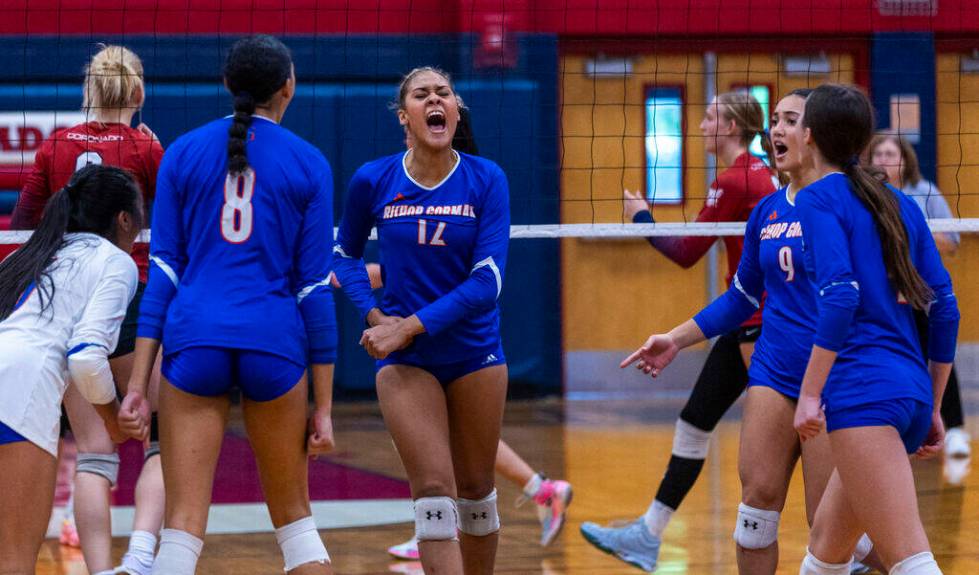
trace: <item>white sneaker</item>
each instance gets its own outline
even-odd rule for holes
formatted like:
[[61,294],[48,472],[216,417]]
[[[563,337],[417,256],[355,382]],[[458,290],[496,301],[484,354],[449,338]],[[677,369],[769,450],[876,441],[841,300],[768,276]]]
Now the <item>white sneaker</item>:
[[944,450],[946,457],[955,458],[966,458],[971,455],[970,436],[962,427],[956,427],[950,429],[946,432]]
[[944,462],[943,471],[946,482],[950,485],[955,486],[961,485],[966,477],[970,474],[971,468],[971,458],[946,458]]

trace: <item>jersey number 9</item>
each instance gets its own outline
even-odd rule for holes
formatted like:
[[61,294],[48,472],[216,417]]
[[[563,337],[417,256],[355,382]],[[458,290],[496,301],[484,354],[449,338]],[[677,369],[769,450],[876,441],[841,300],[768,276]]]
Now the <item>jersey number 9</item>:
[[786,277],[785,281],[790,282],[794,280],[794,267],[791,247],[787,246],[780,247],[778,254],[779,264],[781,269],[786,273]]
[[221,223],[221,232],[226,241],[236,244],[242,243],[250,237],[253,225],[253,207],[251,201],[253,195],[255,183],[255,172],[249,167],[243,172],[237,175],[227,174],[224,190],[225,201],[222,208]]

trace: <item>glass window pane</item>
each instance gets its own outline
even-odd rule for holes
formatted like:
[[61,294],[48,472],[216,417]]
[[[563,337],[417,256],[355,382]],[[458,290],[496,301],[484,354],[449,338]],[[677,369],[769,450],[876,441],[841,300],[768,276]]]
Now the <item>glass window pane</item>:
[[646,92],[645,105],[645,114],[646,196],[649,201],[662,204],[680,204],[683,199],[683,120],[682,97],[680,88],[648,88]]

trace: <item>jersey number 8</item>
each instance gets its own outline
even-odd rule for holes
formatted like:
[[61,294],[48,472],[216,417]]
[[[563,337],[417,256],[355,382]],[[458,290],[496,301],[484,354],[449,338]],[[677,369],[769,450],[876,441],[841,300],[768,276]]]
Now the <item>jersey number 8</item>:
[[255,183],[255,173],[250,167],[238,175],[227,174],[224,190],[225,201],[222,208],[221,223],[221,231],[225,240],[235,244],[242,243],[250,237],[253,225],[253,207],[251,201],[253,195]]

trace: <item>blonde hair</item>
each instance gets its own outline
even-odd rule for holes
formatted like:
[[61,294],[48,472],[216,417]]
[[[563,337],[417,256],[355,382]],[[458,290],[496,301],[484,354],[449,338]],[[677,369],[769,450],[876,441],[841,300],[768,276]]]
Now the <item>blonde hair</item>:
[[132,51],[122,46],[114,45],[102,45],[100,51],[95,54],[85,70],[85,77],[83,89],[83,110],[87,112],[95,112],[108,109],[137,108],[141,105],[140,95],[144,94],[143,67],[140,58]]
[[741,130],[741,143],[749,146],[756,135],[764,135],[764,116],[762,108],[756,98],[747,91],[738,90],[719,94],[716,97],[720,112],[727,121],[734,121],[735,125]]

